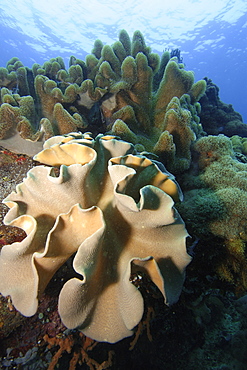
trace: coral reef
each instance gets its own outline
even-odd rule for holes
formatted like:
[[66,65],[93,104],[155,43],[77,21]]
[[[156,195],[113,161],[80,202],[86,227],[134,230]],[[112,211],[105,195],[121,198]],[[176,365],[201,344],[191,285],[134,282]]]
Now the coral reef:
[[219,97],[219,90],[218,86],[213,83],[211,79],[205,78],[207,85],[205,93],[199,100],[201,106],[201,110],[199,114],[201,123],[205,132],[206,130],[207,134],[215,135],[222,134],[228,136],[239,135],[243,137],[247,137],[247,126],[243,123],[242,116],[237,112],[233,108],[231,104],[226,104],[221,101]]
[[[0,354],[2,367],[21,366],[25,369],[66,367],[71,368],[145,368],[166,369],[225,368],[245,369],[246,356],[247,222],[247,149],[246,128],[241,117],[232,107],[219,101],[219,88],[208,78],[194,83],[193,73],[185,70],[179,50],[165,51],[160,59],[146,44],[141,32],[136,31],[131,41],[126,31],[121,31],[117,42],[110,46],[96,40],[91,54],[87,55],[85,62],[72,56],[67,70],[61,57],[54,58],[41,65],[35,63],[31,69],[24,67],[18,58],[12,58],[5,68],[0,68],[0,144],[20,153],[37,154],[35,160],[0,148],[0,197],[6,198],[0,209],[5,224],[0,226],[0,291],[8,297],[0,299]],[[193,259],[187,268],[186,279],[184,283],[184,271],[190,260],[185,247],[185,240]],[[185,226],[176,209],[182,216],[191,237],[187,238]],[[177,176],[178,184],[166,168]],[[27,172],[27,177],[13,190]]]
[[[84,132],[89,129],[95,133],[107,131],[135,144],[140,151],[150,151],[163,158],[164,163],[173,173],[180,173],[190,167],[190,144],[203,133],[198,116],[200,109],[198,101],[205,91],[206,85],[204,79],[195,83],[193,73],[185,70],[179,59],[166,51],[161,59],[146,46],[143,36],[138,30],[134,33],[132,41],[126,31],[122,30],[119,35],[119,40],[111,46],[102,44],[101,40],[96,40],[92,53],[86,57],[86,63],[71,56],[69,70],[67,72],[62,58],[51,59],[42,66],[34,64],[31,70],[25,69],[16,57],[7,64],[7,68],[2,68],[0,75],[1,87],[0,128],[0,144],[12,150],[22,151],[30,155],[40,151],[40,142],[54,135],[78,131]],[[26,88],[19,88],[21,70]],[[32,149],[22,139],[34,141]]]
[[[104,99],[101,105],[101,109],[107,126],[110,132],[136,144],[139,150],[146,150],[162,156],[165,165],[174,173],[182,172],[190,167],[190,145],[196,138],[195,132],[200,137],[202,131],[197,114],[197,108],[193,109],[193,107],[205,91],[206,83],[202,80],[194,83],[193,73],[185,71],[183,65],[179,63],[176,57],[172,58],[165,52],[160,64],[157,56],[148,52],[143,37],[138,31],[133,36],[132,44],[127,34],[123,30],[119,37],[120,43],[113,44],[112,49],[107,46],[107,54],[103,46],[101,57],[96,65],[98,69],[95,79],[99,86],[107,89],[111,95],[108,99]],[[122,41],[123,36],[127,41],[128,49]],[[121,49],[121,55],[123,62],[119,57]],[[127,55],[130,49],[132,55]],[[179,101],[183,102],[183,107]],[[180,135],[183,130],[183,136]]]
[[36,155],[34,159],[53,166],[60,166],[58,174],[54,167],[42,166],[35,167],[28,172],[27,177],[3,202],[10,208],[4,220],[5,224],[22,228],[28,234],[23,241],[2,247],[0,259],[0,290],[3,295],[10,295],[14,306],[24,315],[31,316],[36,312],[38,305],[38,296],[42,293],[55,272],[75,253],[73,267],[77,275],[64,284],[59,297],[59,310],[63,323],[70,328],[79,328],[83,333],[96,340],[114,342],[132,334],[132,329],[141,320],[143,312],[143,299],[140,293],[130,281],[131,272],[140,271],[146,272],[159,288],[163,295],[167,305],[177,301],[183,284],[185,268],[190,261],[185,245],[187,233],[182,220],[174,208],[172,197],[177,200],[179,196],[177,186],[169,177],[169,173],[161,172],[158,166],[145,157],[131,154],[134,146],[111,136],[98,136],[95,140],[88,134],[80,135],[75,133],[68,136],[55,136],[45,142],[43,151]]

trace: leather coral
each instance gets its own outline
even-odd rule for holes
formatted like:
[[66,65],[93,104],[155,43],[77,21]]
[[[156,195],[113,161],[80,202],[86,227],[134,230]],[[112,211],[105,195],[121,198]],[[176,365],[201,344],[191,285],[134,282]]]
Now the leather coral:
[[[166,305],[174,303],[179,297],[184,279],[184,271],[191,259],[186,250],[185,241],[187,234],[183,221],[173,206],[173,198],[178,198],[177,187],[170,177],[170,174],[160,170],[158,165],[145,157],[134,154],[133,145],[111,136],[98,135],[94,140],[89,134],[70,134],[66,136],[55,136],[45,142],[43,151],[36,155],[35,159],[46,164],[31,168],[23,182],[3,201],[10,209],[5,218],[5,224],[23,228],[27,235],[23,241],[4,246],[1,251],[0,260],[0,292],[4,295],[10,295],[14,306],[25,316],[32,316],[37,310],[39,297],[56,271],[74,254],[73,267],[76,275],[64,284],[59,297],[59,313],[64,324],[69,328],[77,328],[90,337],[99,341],[115,342],[132,334],[132,330],[141,320],[143,313],[143,299],[140,293],[130,280],[131,273],[138,270],[146,272],[163,294]],[[59,166],[59,174],[55,170],[54,166]]]

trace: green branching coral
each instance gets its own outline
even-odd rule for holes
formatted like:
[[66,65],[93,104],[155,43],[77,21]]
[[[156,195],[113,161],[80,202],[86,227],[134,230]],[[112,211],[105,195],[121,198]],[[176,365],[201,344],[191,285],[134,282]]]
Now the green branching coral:
[[[30,140],[35,142],[41,139],[46,139],[58,133],[62,134],[86,127],[86,122],[81,115],[75,112],[71,114],[63,108],[61,102],[69,101],[70,96],[62,93],[60,89],[56,89],[56,83],[42,76],[38,76],[35,80],[35,86],[38,99],[36,103],[31,95],[21,96],[17,94],[13,94],[5,89],[2,99],[3,102],[0,108],[0,139],[6,139],[12,136],[14,132],[19,134],[21,138]],[[37,151],[40,147],[40,144],[37,144]],[[26,151],[24,151],[28,154],[33,154]],[[14,140],[17,139],[15,134]]]
[[195,139],[196,137],[190,126],[191,119],[191,115],[190,111],[181,107],[180,100],[176,97],[172,98],[167,107],[163,122],[162,132],[167,131],[172,137],[173,142],[175,147],[175,154],[173,162],[168,162],[162,152],[164,151],[162,144],[159,143],[162,139],[162,135],[160,135],[159,140],[154,148],[154,152],[158,154],[163,158],[170,170],[173,170],[175,174],[190,167],[191,157],[191,153],[190,148],[191,144]]
[[[97,57],[92,55],[87,59],[96,61],[93,66],[96,85],[107,89],[111,96],[102,102],[101,109],[106,121],[107,127],[113,133],[131,141],[136,144],[142,145],[144,149],[158,154],[163,155],[166,165],[170,165],[169,169],[175,172],[181,172],[188,168],[190,164],[188,149],[195,138],[194,131],[199,137],[202,131],[197,114],[199,107],[197,101],[203,94],[206,86],[205,81],[198,81],[195,85],[193,73],[184,70],[184,66],[178,63],[176,58],[169,59],[166,51],[160,62],[156,54],[150,53],[150,49],[146,47],[143,37],[139,31],[135,33],[131,43],[124,30],[119,35],[119,42],[110,47],[102,46],[101,57],[96,64]],[[188,133],[186,144],[182,151],[186,153],[184,160],[180,161],[181,150],[172,145],[175,150],[173,165],[165,158],[171,157],[173,153],[167,156],[168,148],[164,139],[164,131],[166,130],[173,136],[172,132],[166,129],[167,117],[172,114],[169,104],[174,97],[183,99],[183,113],[180,106],[175,113],[176,117],[172,130],[178,132],[184,131]],[[126,54],[131,49],[131,55]],[[180,140],[184,142],[185,136]],[[183,95],[187,93],[187,99]],[[176,106],[181,105],[177,101]],[[198,106],[193,109],[194,104]],[[176,142],[180,141],[176,138]]]
[[[100,89],[95,90],[88,80],[78,88],[73,84],[69,84],[63,92],[58,86],[56,82],[43,75],[36,75],[34,82],[35,93],[34,98],[30,95],[22,96],[18,94],[14,94],[6,88],[2,88],[1,93],[0,122],[0,139],[6,139],[14,133],[12,132],[18,132],[21,138],[33,141],[45,140],[54,135],[67,133],[72,131],[83,130],[87,125],[87,121],[83,114],[79,114],[79,110],[72,106],[72,105],[78,97],[84,96],[84,100],[95,101],[101,97]],[[40,150],[40,144],[38,144],[35,152]],[[28,154],[33,154],[26,151],[28,148],[24,151]],[[85,99],[86,93],[88,97]],[[68,107],[65,110],[64,106]],[[14,140],[17,140],[15,135]],[[2,144],[5,144],[3,140]]]
[[1,67],[0,70],[0,87],[6,87],[9,89],[14,89],[18,91],[21,95],[27,95],[30,93],[28,79],[28,68],[26,68],[18,58],[14,57],[7,64],[6,68]]
[[[17,58],[13,58],[8,64],[6,69],[0,71],[0,85],[9,89],[8,95],[12,95],[15,88],[20,96],[13,105],[9,96],[7,104],[19,108],[19,102],[23,105],[28,102],[26,111],[30,111],[30,98],[22,100],[24,96],[30,95],[33,100],[32,117],[25,115],[25,109],[18,113],[22,118],[22,137],[31,140],[39,140],[46,139],[51,135],[62,134],[78,130],[83,131],[87,126],[97,132],[96,124],[101,127],[101,131],[108,131],[135,143],[140,150],[150,151],[161,156],[170,170],[179,173],[187,169],[190,164],[190,146],[195,137],[193,131],[199,137],[202,131],[197,114],[199,110],[198,100],[205,90],[205,81],[194,82],[194,77],[192,72],[185,71],[184,66],[178,62],[176,57],[171,58],[169,53],[165,52],[161,59],[158,54],[152,53],[150,47],[146,46],[144,38],[140,31],[136,31],[131,41],[126,31],[122,30],[119,35],[119,40],[112,45],[104,45],[100,40],[96,40],[91,54],[87,56],[85,62],[72,56],[67,71],[61,57],[54,58],[46,62],[41,66],[35,63],[31,70],[25,68]],[[1,138],[5,137],[6,132],[16,127],[19,133],[19,121],[15,122],[10,117],[2,123]],[[175,103],[176,108],[170,107],[174,102],[174,98],[182,100]],[[183,132],[183,136],[179,140],[178,135]],[[168,161],[173,156],[173,162]],[[183,143],[183,148],[178,147]],[[11,112],[11,106],[7,108]]]
[[17,81],[16,76],[17,75],[13,72],[9,73],[7,69],[2,67],[0,69],[0,84],[1,88],[2,86],[11,88],[15,86],[16,86]]
[[[5,140],[0,143],[13,150],[16,146],[17,151],[19,145],[24,143],[20,138],[26,139],[37,142],[45,140],[54,135],[67,133],[73,131],[84,130],[88,123],[83,107],[87,110],[91,108],[95,102],[101,98],[105,91],[99,88],[94,89],[93,81],[84,78],[87,74],[85,63],[71,56],[69,71],[66,71],[62,58],[57,57],[46,62],[42,67],[35,63],[30,71],[32,78],[27,79],[27,69],[24,68],[18,58],[13,58],[7,65],[8,69],[2,69],[0,75],[2,82],[1,96],[0,119],[0,138]],[[37,143],[37,149],[29,151],[29,143],[25,146],[24,150],[19,148],[19,150],[28,154],[34,154],[41,149],[40,143]],[[20,76],[23,76],[24,83],[20,83]],[[33,95],[28,95],[31,90]],[[26,90],[22,87],[26,85]],[[15,89],[19,93],[14,93]],[[11,140],[11,138],[14,132],[14,136]],[[22,71],[26,70],[26,74]]]
[[77,113],[71,115],[68,111],[63,108],[62,104],[72,104],[76,99],[76,92],[72,85],[69,85],[66,89],[64,93],[58,88],[56,82],[47,78],[43,76],[38,75],[35,79],[35,88],[38,100],[40,104],[41,110],[41,116],[48,119],[50,121],[54,134],[58,133],[62,134],[67,133],[71,131],[75,131],[79,128],[82,129],[87,126],[85,119],[83,121],[83,117]]

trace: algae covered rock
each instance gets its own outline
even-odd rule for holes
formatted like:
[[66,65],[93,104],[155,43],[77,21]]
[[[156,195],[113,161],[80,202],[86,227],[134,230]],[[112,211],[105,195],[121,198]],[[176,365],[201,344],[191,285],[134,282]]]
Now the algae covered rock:
[[230,137],[234,135],[239,135],[243,137],[247,137],[247,126],[243,122],[242,116],[238,112],[234,111],[232,104],[226,104],[220,100],[219,95],[219,87],[213,83],[211,79],[205,78],[207,84],[205,93],[199,100],[202,108],[199,115],[204,130],[209,134],[215,135],[222,134]]

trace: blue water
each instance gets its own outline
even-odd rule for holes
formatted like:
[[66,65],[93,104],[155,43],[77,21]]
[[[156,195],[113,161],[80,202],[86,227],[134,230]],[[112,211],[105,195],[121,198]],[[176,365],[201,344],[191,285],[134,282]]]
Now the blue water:
[[[243,1],[202,1],[190,0],[184,1],[174,0],[174,9],[165,1],[154,0],[151,5],[146,1],[137,1],[134,5],[128,1],[124,2],[99,1],[90,1],[87,9],[83,1],[68,0],[48,2],[50,1],[24,0],[10,3],[0,0],[0,66],[5,67],[7,61],[15,55],[27,66],[31,67],[34,62],[41,64],[52,57],[63,56],[67,66],[70,55],[74,55],[79,58],[85,60],[85,56],[91,51],[95,39],[99,38],[105,43],[111,44],[117,40],[119,30],[125,28],[132,37],[134,29],[139,29],[144,35],[147,45],[160,54],[166,49],[179,48],[187,69],[195,72],[195,81],[206,76],[219,86],[221,100],[225,103],[232,104],[234,109],[242,115],[243,121],[247,124],[247,106],[246,102],[247,90],[247,4]],[[218,3],[218,8],[213,9],[214,3]]]

